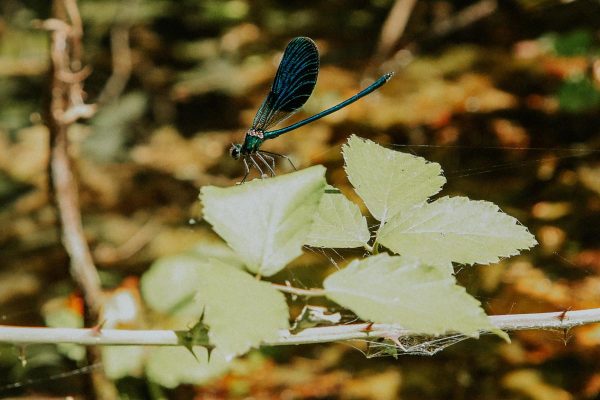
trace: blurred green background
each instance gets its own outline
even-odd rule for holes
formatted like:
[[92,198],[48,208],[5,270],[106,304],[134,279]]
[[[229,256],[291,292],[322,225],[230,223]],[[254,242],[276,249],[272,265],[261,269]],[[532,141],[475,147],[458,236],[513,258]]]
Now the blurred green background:
[[[197,192],[202,185],[231,186],[243,176],[243,166],[228,157],[228,146],[241,141],[270,86],[285,44],[296,35],[314,38],[321,54],[321,70],[314,94],[296,118],[307,117],[354,94],[386,71],[397,73],[384,88],[346,109],[265,144],[263,149],[289,155],[300,169],[317,163],[328,166],[328,181],[353,197],[342,167],[340,147],[351,133],[440,163],[448,180],[444,194],[458,194],[494,202],[529,228],[541,244],[530,252],[495,265],[458,270],[457,277],[491,314],[557,311],[600,307],[600,3],[596,1],[517,0],[513,1],[416,1],[363,0],[357,1],[144,0],[78,1],[84,24],[84,61],[92,70],[85,82],[87,102],[100,104],[95,116],[70,127],[71,151],[78,176],[86,234],[105,286],[116,300],[124,292],[139,306],[134,317],[117,325],[133,329],[152,326],[140,300],[137,280],[156,259],[217,240],[200,219]],[[116,382],[123,398],[186,398],[499,399],[600,399],[600,326],[592,325],[565,332],[523,332],[512,334],[512,345],[491,337],[459,343],[434,356],[363,357],[368,348],[362,343],[261,349],[236,362],[230,373],[204,384],[163,389],[135,370]],[[34,326],[68,324],[81,306],[68,272],[68,260],[58,234],[56,213],[50,200],[47,181],[48,137],[41,116],[48,70],[48,33],[35,28],[35,21],[50,17],[50,1],[3,0],[0,4],[0,319],[3,324]],[[22,347],[0,346],[0,397],[72,395],[84,399],[86,374],[80,349],[47,345]],[[275,280],[316,288],[327,271],[356,257],[357,252],[308,251]],[[410,14],[404,31],[399,10]],[[295,303],[296,312],[306,303],[300,298]],[[282,162],[278,172],[285,173],[290,167]]]

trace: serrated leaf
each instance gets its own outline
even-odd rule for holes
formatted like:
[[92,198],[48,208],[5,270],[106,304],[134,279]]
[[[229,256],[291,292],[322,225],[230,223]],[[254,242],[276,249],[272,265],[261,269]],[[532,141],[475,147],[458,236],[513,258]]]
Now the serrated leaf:
[[466,264],[486,264],[499,261],[500,257],[506,257],[518,254],[520,249],[528,249],[537,243],[534,237],[514,218],[504,213],[495,204],[484,201],[474,201],[464,197],[445,197],[430,203],[425,203],[400,214],[388,222],[380,231],[377,241],[394,252],[419,258],[426,263],[441,264],[451,262]]
[[413,258],[381,254],[361,260],[355,260],[345,268],[327,277],[324,282],[327,297],[356,313],[362,319],[374,322],[396,324],[420,334],[437,335],[452,332],[456,332],[475,337],[483,330],[490,330],[507,339],[506,334],[493,326],[481,308],[479,302],[467,293],[463,287],[457,285],[453,276],[443,268],[428,266]]
[[313,221],[312,227],[305,244],[316,247],[339,248],[349,248],[362,247],[370,240],[370,233],[368,229],[366,218],[362,215],[358,206],[349,200],[338,190],[329,186],[321,198],[318,209]]
[[111,379],[120,379],[128,376],[139,377],[143,373],[143,369],[145,357],[145,348],[142,346],[103,346],[101,350],[102,352],[102,358],[103,368],[107,376]]
[[196,297],[197,304],[204,309],[204,316],[203,321],[209,328],[209,342],[217,347],[227,359],[242,354],[264,342],[271,341],[277,338],[280,330],[289,328],[289,311],[284,295],[272,287],[269,283],[257,280],[249,274],[212,259],[211,262],[203,264],[200,273],[200,278],[197,283],[198,293]]
[[141,293],[147,305],[154,310],[166,314],[174,314],[187,317],[187,322],[191,322],[200,317],[202,311],[193,300],[198,290],[199,272],[199,265],[207,259],[191,254],[174,256],[165,257],[156,261],[142,277],[141,282]]
[[245,263],[250,271],[266,276],[271,276],[282,269],[292,260],[300,255],[325,186],[324,174],[326,170],[321,166],[315,166],[300,171],[273,178],[257,180],[231,188],[203,187],[200,195],[204,208],[204,216],[214,229],[236,252]]
[[207,260],[210,259],[215,258],[220,260],[228,265],[243,269],[244,265],[237,254],[227,245],[220,241],[216,241],[214,242],[203,242],[199,243],[189,250],[189,252]]
[[150,349],[146,366],[146,373],[149,379],[167,388],[174,388],[180,384],[201,384],[209,381],[225,372],[228,367],[228,363],[223,356],[218,350],[211,352],[209,361],[207,348],[197,346],[193,348],[194,354],[182,347],[160,347]]
[[439,164],[430,162],[421,157],[387,149],[371,141],[352,135],[343,147],[343,153],[345,161],[345,168],[351,183],[373,216],[383,223],[401,211],[426,200],[431,196],[439,192],[446,181]]

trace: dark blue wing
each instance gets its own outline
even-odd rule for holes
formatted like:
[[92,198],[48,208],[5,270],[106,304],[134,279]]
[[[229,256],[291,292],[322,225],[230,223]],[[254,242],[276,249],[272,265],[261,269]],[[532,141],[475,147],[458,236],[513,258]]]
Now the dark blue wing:
[[315,86],[319,69],[319,57],[316,45],[309,37],[297,37],[287,45],[270,91],[267,97],[263,102],[254,119],[252,128],[265,131],[291,115],[304,105],[310,96]]

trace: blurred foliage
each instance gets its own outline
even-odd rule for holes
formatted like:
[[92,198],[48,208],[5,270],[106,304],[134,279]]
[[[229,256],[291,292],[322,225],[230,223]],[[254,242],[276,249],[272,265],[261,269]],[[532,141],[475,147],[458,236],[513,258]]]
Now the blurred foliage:
[[[373,56],[393,0],[330,1],[204,0],[79,0],[84,26],[85,62],[92,71],[85,84],[90,104],[96,101],[112,73],[111,40],[117,27],[129,31],[132,68],[123,93],[102,106],[94,119],[77,123],[70,132],[87,237],[112,303],[110,314],[115,326],[134,328],[159,327],[166,320],[143,310],[137,278],[158,258],[213,244],[216,238],[198,218],[197,191],[203,185],[231,186],[243,175],[243,167],[226,156],[230,143],[240,142],[269,86],[283,48],[290,38],[304,34],[316,40],[323,60],[316,90],[300,116],[309,115],[350,96],[381,73],[395,69],[396,76],[379,92],[335,114],[265,144],[266,150],[290,155],[299,167],[325,163],[329,182],[357,201],[341,169],[340,145],[353,133],[412,152],[442,164],[450,192],[493,202],[528,226],[541,245],[523,257],[501,261],[495,266],[459,271],[458,278],[491,314],[552,311],[600,307],[600,165],[598,154],[600,143],[600,4],[596,1],[521,0],[496,2],[491,14],[460,25],[456,17],[480,1],[418,1],[403,36],[383,61]],[[245,398],[320,398],[407,399],[594,399],[600,397],[600,327],[592,325],[565,332],[518,332],[510,345],[488,338],[460,343],[431,358],[366,359],[360,351],[369,352],[365,344],[318,346],[264,349],[239,361],[227,375],[201,387],[187,385],[167,390],[136,375],[118,380],[118,389],[131,398]],[[0,317],[5,324],[42,325],[55,304],[77,314],[81,308],[68,273],[68,262],[57,232],[57,217],[47,189],[47,132],[42,123],[42,106],[47,83],[48,37],[33,21],[49,18],[51,2],[39,0],[1,0],[0,5]],[[88,370],[72,350],[39,345],[20,348],[4,345],[0,349],[0,396],[83,394]],[[306,287],[321,286],[323,274],[358,256],[352,250],[335,253],[306,252],[289,271],[273,276],[273,280]],[[295,300],[295,314],[305,306],[304,298]],[[282,175],[291,168],[283,162],[277,170]]]

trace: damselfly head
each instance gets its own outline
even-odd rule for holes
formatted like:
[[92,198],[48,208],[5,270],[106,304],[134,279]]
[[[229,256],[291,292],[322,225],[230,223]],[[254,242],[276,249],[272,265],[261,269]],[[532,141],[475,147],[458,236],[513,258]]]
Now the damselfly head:
[[232,144],[232,145],[229,151],[230,152],[230,156],[234,159],[237,160],[240,158],[241,152],[241,144]]

